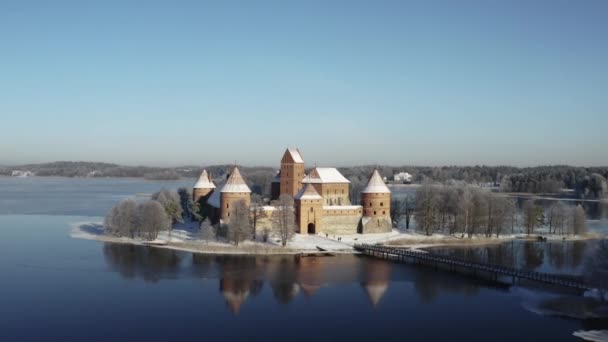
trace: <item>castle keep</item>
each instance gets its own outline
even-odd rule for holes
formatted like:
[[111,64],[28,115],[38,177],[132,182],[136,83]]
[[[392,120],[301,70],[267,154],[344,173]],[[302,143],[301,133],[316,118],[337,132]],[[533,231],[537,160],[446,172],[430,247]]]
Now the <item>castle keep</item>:
[[[316,167],[305,173],[305,163],[300,151],[296,149],[287,149],[282,157],[279,171],[272,183],[271,192],[272,200],[276,200],[281,195],[285,194],[294,197],[297,232],[301,234],[338,234],[375,233],[390,232],[392,227],[390,216],[391,192],[376,169],[372,174],[366,186],[361,193],[360,204],[352,204],[349,197],[350,183],[336,168],[326,168]],[[226,182],[221,188],[217,190],[205,169],[194,187],[193,194],[194,200],[205,199],[213,222],[229,222],[231,209],[236,201],[243,200],[249,207],[251,200],[251,191],[237,167],[234,167]],[[261,224],[270,224],[271,213],[275,209],[271,200],[270,205],[264,206]]]

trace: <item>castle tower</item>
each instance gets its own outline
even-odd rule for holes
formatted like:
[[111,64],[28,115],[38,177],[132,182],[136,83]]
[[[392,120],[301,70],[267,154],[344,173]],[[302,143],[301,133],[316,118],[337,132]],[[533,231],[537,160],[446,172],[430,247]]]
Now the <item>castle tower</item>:
[[367,185],[361,193],[361,205],[363,206],[362,233],[373,233],[390,232],[392,228],[392,224],[390,216],[390,210],[391,192],[384,182],[377,170],[374,170],[369,180]]
[[248,207],[250,206],[251,198],[251,190],[250,190],[237,167],[235,166],[226,182],[220,191],[220,220],[229,221],[232,208],[235,203],[240,200],[244,200]]
[[280,177],[280,194],[287,194],[293,197],[302,189],[302,180],[304,177],[304,161],[298,149],[287,149],[284,154],[281,160]]
[[296,215],[296,223],[299,228],[298,232],[301,234],[317,234],[322,228],[321,223],[323,215],[323,199],[315,189],[312,184],[305,184],[304,188],[297,193],[295,197]]
[[193,188],[193,202],[197,202],[200,198],[207,197],[214,191],[216,187],[210,179],[206,170],[203,170],[199,178],[195,184]]

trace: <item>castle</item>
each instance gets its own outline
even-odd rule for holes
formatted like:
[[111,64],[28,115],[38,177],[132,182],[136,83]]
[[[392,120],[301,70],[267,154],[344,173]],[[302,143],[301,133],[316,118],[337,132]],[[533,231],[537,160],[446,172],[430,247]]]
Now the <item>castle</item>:
[[[315,167],[306,174],[304,159],[298,149],[287,149],[281,160],[280,169],[271,185],[271,204],[262,207],[262,213],[258,225],[271,225],[270,219],[275,208],[272,204],[279,196],[285,194],[294,198],[296,223],[296,232],[302,234],[338,234],[375,233],[390,232],[392,227],[390,212],[391,192],[376,169],[372,172],[366,187],[361,192],[360,205],[353,205],[349,199],[350,182],[335,168],[325,168]],[[235,165],[224,185],[218,190],[204,169],[193,189],[194,200],[204,203],[212,223],[222,222],[229,223],[232,208],[237,201],[242,200],[250,207],[251,201],[251,191]]]

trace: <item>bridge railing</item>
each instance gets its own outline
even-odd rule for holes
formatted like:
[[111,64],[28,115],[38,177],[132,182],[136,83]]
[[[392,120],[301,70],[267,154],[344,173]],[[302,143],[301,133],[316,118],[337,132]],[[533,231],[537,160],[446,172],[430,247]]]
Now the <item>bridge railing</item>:
[[354,248],[361,251],[374,251],[388,254],[405,256],[442,263],[460,266],[477,270],[488,271],[521,278],[583,289],[590,289],[586,284],[569,279],[562,276],[548,273],[524,270],[507,266],[487,263],[481,263],[468,260],[462,258],[435,254],[424,251],[417,251],[409,249],[365,244],[355,244]]

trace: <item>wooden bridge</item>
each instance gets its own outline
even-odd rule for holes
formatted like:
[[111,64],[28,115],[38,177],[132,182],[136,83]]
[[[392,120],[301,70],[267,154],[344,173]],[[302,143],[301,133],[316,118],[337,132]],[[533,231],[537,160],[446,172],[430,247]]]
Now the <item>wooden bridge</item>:
[[[483,263],[473,262],[460,258],[435,254],[424,251],[420,251],[408,249],[365,244],[357,244],[353,247],[364,254],[376,257],[394,260],[401,262],[412,262],[418,264],[422,264],[437,268],[441,266],[447,267],[447,270],[455,272],[459,270],[464,270],[476,276],[483,274],[491,275],[491,280],[498,282],[508,282],[515,284],[522,280],[527,280],[571,289],[579,291],[585,291],[593,289],[588,285],[565,276],[539,272],[529,271],[505,266]],[[502,280],[505,278],[509,279],[506,281]]]

